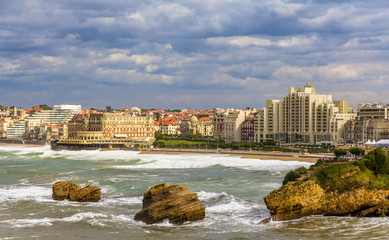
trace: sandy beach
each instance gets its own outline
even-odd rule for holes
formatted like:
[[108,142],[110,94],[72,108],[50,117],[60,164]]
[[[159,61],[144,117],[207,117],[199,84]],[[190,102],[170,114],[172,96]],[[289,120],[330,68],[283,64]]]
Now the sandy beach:
[[316,163],[318,159],[322,158],[325,156],[309,155],[300,155],[299,153],[295,153],[267,152],[252,151],[252,152],[246,151],[248,152],[236,151],[222,151],[218,153],[214,150],[193,150],[187,149],[177,150],[169,149],[171,150],[157,149],[151,150],[142,150],[140,154],[224,154],[234,156],[239,156],[243,158],[256,159],[271,159],[285,161],[299,161],[303,162]]
[[[234,156],[239,156],[243,158],[254,159],[271,159],[285,161],[299,161],[304,162],[315,163],[319,159],[325,156],[313,155],[302,155],[298,153],[293,153],[271,152],[249,151],[235,151],[223,150],[218,153],[216,150],[208,150],[202,149],[198,150],[186,149],[155,149],[149,150],[141,150],[140,153],[143,154],[195,154],[207,155],[208,154],[222,154]],[[41,147],[45,145],[35,144],[9,143],[0,142],[0,146],[20,146],[37,147]],[[104,149],[104,151],[117,150],[121,150],[119,149]]]

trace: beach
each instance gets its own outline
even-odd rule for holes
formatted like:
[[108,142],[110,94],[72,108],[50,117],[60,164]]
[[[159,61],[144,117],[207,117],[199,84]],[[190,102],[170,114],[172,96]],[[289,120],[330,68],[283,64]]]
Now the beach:
[[293,153],[274,152],[256,151],[240,151],[220,150],[222,151],[199,149],[150,149],[146,150],[141,150],[140,153],[143,154],[226,154],[232,156],[240,156],[241,158],[254,159],[272,159],[284,161],[299,161],[303,162],[316,163],[318,159],[321,159],[326,156],[332,156],[332,154],[324,155],[307,154]]

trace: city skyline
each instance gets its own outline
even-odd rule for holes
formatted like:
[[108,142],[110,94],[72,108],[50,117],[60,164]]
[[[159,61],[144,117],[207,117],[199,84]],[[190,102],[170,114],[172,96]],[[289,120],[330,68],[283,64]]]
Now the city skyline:
[[389,102],[387,94],[389,77],[388,60],[389,33],[386,24],[389,19],[389,4],[378,1],[306,1],[302,2],[284,1],[205,1],[139,1],[134,2],[120,1],[111,2],[102,0],[85,2],[32,0],[28,1],[4,1],[0,3],[0,96],[0,104],[20,106],[46,104],[50,106],[61,103],[80,104],[85,108],[103,108],[109,105],[115,108],[130,106],[164,108],[197,108],[208,109],[216,107],[259,108],[265,106],[266,99],[282,99],[288,86],[302,86],[307,82],[313,83],[320,94],[332,93],[334,100],[348,100],[353,107],[362,102]]

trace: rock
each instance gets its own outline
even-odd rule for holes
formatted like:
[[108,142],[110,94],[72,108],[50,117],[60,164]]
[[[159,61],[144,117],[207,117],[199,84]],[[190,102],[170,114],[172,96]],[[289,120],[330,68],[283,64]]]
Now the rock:
[[270,193],[264,200],[270,212],[272,220],[288,220],[310,215],[331,215],[342,216],[346,215],[362,217],[369,216],[369,217],[388,216],[389,212],[389,190],[385,187],[380,187],[381,181],[374,173],[367,169],[360,171],[359,167],[351,163],[347,164],[325,166],[311,171],[295,181],[291,181],[282,186],[281,188]]
[[134,220],[142,221],[148,224],[159,223],[166,219],[175,224],[181,224],[187,221],[191,221],[203,219],[205,216],[205,209],[201,202],[198,198],[197,194],[190,191],[187,186],[177,185],[168,185],[165,183],[153,187],[144,193],[142,210],[135,215]]
[[70,181],[68,182],[58,182],[54,184],[52,190],[53,188],[52,198],[55,200],[64,200],[66,199],[70,201],[87,202],[97,202],[101,197],[101,189],[98,187],[93,186],[89,186],[82,188],[79,186]]

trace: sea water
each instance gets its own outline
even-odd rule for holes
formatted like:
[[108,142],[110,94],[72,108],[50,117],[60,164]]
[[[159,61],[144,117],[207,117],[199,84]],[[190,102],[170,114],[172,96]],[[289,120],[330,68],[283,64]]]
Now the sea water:
[[[310,163],[260,159],[246,159],[235,156],[216,154],[187,154],[177,155],[155,154],[142,154],[130,151],[52,151],[49,146],[37,147],[2,145],[0,149],[0,239],[388,239],[389,222],[388,218],[364,218],[311,216],[295,220],[262,224],[261,220],[271,216],[262,199],[271,191],[280,187],[285,174],[290,170],[303,166],[309,167]],[[187,185],[192,192],[196,192],[206,208],[205,220],[189,222],[179,226],[164,222],[152,226],[133,220],[135,214],[141,210],[143,193],[151,187],[161,183]],[[64,201],[54,201],[51,197],[53,184],[58,181],[71,181],[81,186],[92,185],[102,187],[102,198],[99,202],[83,203]]]

